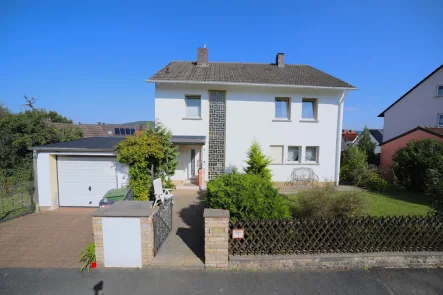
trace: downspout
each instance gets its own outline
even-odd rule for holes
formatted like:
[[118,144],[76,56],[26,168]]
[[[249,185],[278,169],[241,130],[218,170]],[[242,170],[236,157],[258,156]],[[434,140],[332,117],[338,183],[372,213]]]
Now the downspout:
[[340,170],[341,152],[342,134],[343,112],[343,108],[344,102],[349,92],[349,90],[344,90],[342,95],[338,102],[338,117],[337,124],[336,145],[336,153],[335,174],[335,185],[339,185]]
[[34,150],[33,151],[33,161],[34,187],[34,196],[33,196],[36,208],[36,212],[40,212],[39,203],[38,184],[38,174],[37,167],[38,151]]

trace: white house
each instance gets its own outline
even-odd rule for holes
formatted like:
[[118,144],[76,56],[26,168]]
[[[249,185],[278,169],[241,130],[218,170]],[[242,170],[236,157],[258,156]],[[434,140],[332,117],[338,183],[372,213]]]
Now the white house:
[[438,127],[443,127],[443,65],[441,65],[402,96],[381,113],[377,117],[384,117],[384,128],[383,141],[387,141],[419,126]]
[[245,167],[246,152],[255,139],[260,143],[265,153],[272,158],[271,168],[274,182],[283,183],[289,178],[293,169],[304,166],[311,167],[322,181],[334,181],[338,183],[340,156],[342,138],[341,134],[344,101],[349,91],[357,88],[347,83],[310,66],[285,64],[283,53],[277,54],[275,63],[250,63],[208,62],[208,48],[198,48],[197,53],[197,61],[182,62],[172,61],[147,81],[155,83],[155,116],[176,135],[182,136],[186,135],[199,136],[205,140],[203,145],[180,145],[179,165],[172,179],[179,184],[197,180],[198,167],[202,168],[205,180],[209,180],[225,172],[228,167],[233,166],[240,168]]
[[[342,141],[341,132],[344,101],[349,91],[356,88],[345,82],[307,65],[289,65],[284,63],[284,54],[278,53],[275,63],[261,64],[208,62],[208,52],[206,48],[199,48],[197,62],[171,62],[148,80],[155,83],[155,116],[173,132],[172,142],[179,146],[178,167],[172,179],[178,186],[197,181],[200,170],[200,186],[204,186],[205,182],[225,172],[229,166],[244,167],[247,151],[253,140],[257,140],[268,155],[272,157],[271,167],[274,181],[278,183],[286,182],[294,168],[306,166],[311,167],[322,181],[338,181],[341,145]],[[115,146],[124,136],[102,136],[34,147],[34,175],[37,191],[37,201],[41,209],[51,209],[64,206],[97,207],[100,200],[109,189],[125,187],[128,179],[128,169],[116,161]]]
[[[371,141],[376,144],[374,151],[375,154],[380,154],[381,152],[381,145],[383,141],[383,129],[368,129],[369,131]],[[360,134],[363,132],[359,130],[357,138],[355,140],[351,145],[358,144],[358,143],[360,139]]]

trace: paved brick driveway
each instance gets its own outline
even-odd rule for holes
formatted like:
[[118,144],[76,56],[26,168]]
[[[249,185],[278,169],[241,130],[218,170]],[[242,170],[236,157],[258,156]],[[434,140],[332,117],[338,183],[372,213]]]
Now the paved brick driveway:
[[16,267],[35,268],[76,268],[81,266],[77,261],[80,253],[89,243],[93,242],[93,236],[91,214],[96,210],[92,208],[61,208],[56,210],[33,214],[12,220],[4,223],[0,223],[0,268]]

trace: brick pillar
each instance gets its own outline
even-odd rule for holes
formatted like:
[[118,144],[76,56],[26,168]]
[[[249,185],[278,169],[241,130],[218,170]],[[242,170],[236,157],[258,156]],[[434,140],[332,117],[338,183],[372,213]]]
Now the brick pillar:
[[96,261],[99,267],[104,267],[104,255],[103,236],[102,217],[92,217],[93,231],[94,235],[95,251],[96,257]]
[[154,257],[154,236],[153,221],[152,217],[143,217],[141,218],[140,219],[141,230],[142,252],[142,266],[146,266],[150,264],[151,264],[152,260]]
[[229,264],[228,259],[229,228],[229,219],[230,215],[228,210],[214,209],[204,209],[205,229],[205,267],[209,269],[228,269]]

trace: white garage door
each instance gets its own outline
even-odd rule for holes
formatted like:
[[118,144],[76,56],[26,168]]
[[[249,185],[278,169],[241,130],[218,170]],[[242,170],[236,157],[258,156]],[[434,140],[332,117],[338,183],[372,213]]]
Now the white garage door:
[[104,194],[110,189],[117,187],[116,159],[111,157],[76,157],[58,156],[57,161],[59,196],[59,206],[80,206],[97,207]]

